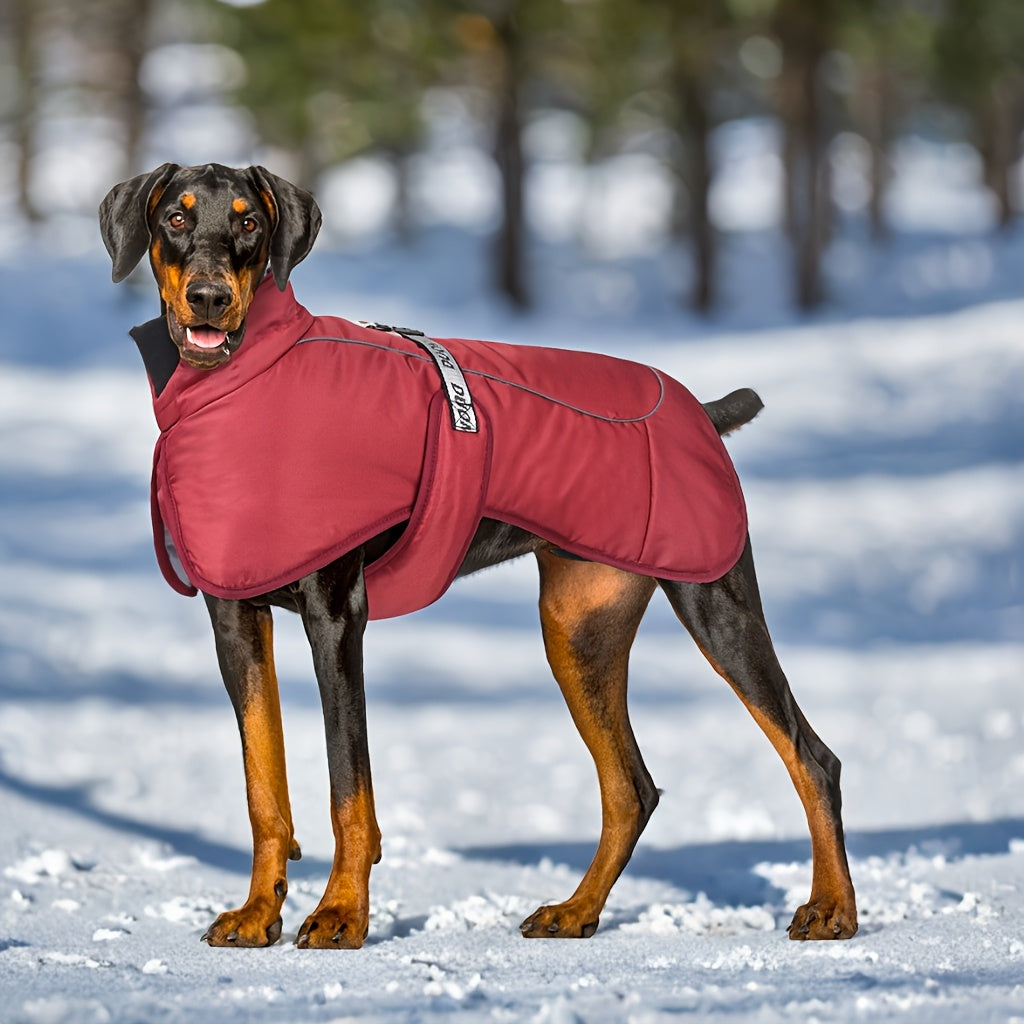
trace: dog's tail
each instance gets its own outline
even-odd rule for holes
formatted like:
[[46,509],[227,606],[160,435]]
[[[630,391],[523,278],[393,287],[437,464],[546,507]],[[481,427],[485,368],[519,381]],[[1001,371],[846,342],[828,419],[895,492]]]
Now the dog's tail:
[[749,388],[741,388],[718,400],[703,404],[703,407],[720,435],[726,435],[738,429],[755,418],[764,406],[762,401],[755,391]]

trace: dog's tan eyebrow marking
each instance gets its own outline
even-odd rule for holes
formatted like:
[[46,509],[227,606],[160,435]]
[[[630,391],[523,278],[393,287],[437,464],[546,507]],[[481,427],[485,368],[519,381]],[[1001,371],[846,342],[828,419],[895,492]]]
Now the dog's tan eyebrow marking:
[[184,193],[181,198],[181,203],[186,209],[190,210],[195,206],[196,198],[193,193]]
[[236,213],[241,214],[248,212],[249,208],[248,202],[242,198],[235,198],[232,203],[232,208]]

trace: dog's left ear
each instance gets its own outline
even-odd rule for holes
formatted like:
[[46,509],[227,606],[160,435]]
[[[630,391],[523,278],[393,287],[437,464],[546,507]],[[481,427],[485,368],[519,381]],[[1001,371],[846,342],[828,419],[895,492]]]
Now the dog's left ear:
[[283,291],[292,269],[308,255],[318,234],[322,220],[320,208],[309,192],[271,173],[261,166],[251,166],[249,172],[271,216],[272,228],[269,255],[271,269],[278,288]]
[[112,277],[115,284],[127,277],[146,253],[151,236],[148,220],[151,204],[157,200],[174,174],[180,169],[178,164],[166,163],[148,173],[136,176],[113,187],[100,204],[99,215],[101,234],[106,248],[112,260]]

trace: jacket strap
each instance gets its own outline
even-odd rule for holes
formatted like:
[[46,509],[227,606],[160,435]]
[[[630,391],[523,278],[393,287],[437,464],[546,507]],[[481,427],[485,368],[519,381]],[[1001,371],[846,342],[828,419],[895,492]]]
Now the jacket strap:
[[394,546],[364,570],[370,618],[377,619],[401,615],[433,603],[448,589],[458,573],[481,519],[488,486],[492,447],[491,433],[486,416],[478,415],[478,431],[474,434],[448,427],[444,399],[439,391],[430,402],[427,442],[420,485],[408,525]]
[[394,326],[378,322],[360,321],[361,325],[377,330],[397,334],[418,345],[430,355],[439,373],[444,387],[453,430],[464,433],[477,433],[479,429],[478,420],[471,393],[463,371],[450,351],[441,343],[426,336],[421,330]]

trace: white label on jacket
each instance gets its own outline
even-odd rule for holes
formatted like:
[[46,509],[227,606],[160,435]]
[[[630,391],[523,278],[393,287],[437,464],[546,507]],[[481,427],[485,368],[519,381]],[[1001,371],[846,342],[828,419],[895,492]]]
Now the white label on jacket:
[[463,372],[450,352],[439,342],[424,336],[412,338],[430,354],[438,368],[446,390],[453,428],[457,431],[472,433],[478,432],[478,422],[471,394]]

